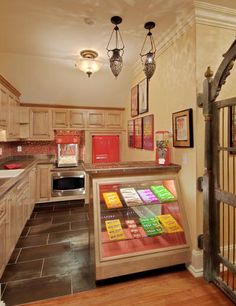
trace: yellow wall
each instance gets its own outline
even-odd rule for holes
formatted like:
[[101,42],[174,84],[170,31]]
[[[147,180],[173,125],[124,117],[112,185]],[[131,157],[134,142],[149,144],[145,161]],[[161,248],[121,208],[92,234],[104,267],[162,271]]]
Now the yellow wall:
[[[196,82],[195,77],[196,73],[195,60],[195,26],[187,26],[185,33],[176,40],[167,49],[158,56],[156,71],[149,84],[149,112],[143,115],[154,114],[154,131],[163,130],[167,130],[172,131],[172,113],[186,109],[193,108],[194,128],[194,137],[196,134],[196,126],[195,122],[196,108]],[[196,228],[196,144],[193,148],[172,148],[172,162],[181,164],[182,168],[180,172],[180,181],[184,204],[186,209],[191,235],[193,245],[195,246]],[[155,152],[146,151],[144,150],[127,148],[125,156],[126,160],[154,160],[155,156]],[[135,85],[145,77],[142,71],[135,78],[132,85]],[[127,119],[130,119],[130,101],[127,106]]]

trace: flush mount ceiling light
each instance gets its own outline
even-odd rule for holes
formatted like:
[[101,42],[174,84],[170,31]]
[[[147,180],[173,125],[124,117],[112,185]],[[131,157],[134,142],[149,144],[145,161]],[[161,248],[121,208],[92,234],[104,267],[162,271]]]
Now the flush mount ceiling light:
[[[122,69],[123,64],[123,60],[122,57],[124,53],[124,45],[118,25],[122,22],[122,18],[118,16],[113,16],[111,19],[112,24],[116,25],[115,26],[111,34],[108,44],[106,48],[108,56],[110,60],[110,67],[113,74],[116,78],[118,76]],[[114,33],[115,31],[115,47],[114,49],[110,48],[111,41]]]
[[101,63],[97,60],[95,59],[98,57],[98,53],[96,51],[90,50],[84,50],[80,52],[80,54],[82,57],[83,58],[79,59],[75,66],[79,68],[81,71],[85,72],[88,76],[89,77],[100,69],[101,65]]
[[[155,44],[151,31],[155,26],[155,23],[151,21],[146,23],[145,22],[144,28],[148,30],[148,32],[145,38],[140,54],[141,59],[143,66],[143,70],[148,80],[149,79],[153,76],[156,68],[155,56],[156,50]],[[149,40],[150,44],[150,49],[147,49],[146,44],[147,40]]]

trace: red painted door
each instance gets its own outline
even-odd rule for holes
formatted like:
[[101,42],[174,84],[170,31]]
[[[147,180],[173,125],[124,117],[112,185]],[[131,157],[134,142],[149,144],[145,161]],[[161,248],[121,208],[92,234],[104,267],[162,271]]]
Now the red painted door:
[[105,136],[93,136],[92,139],[92,159],[93,163],[100,163],[115,162],[119,162],[120,160],[120,153],[119,136],[117,135],[112,136],[108,135],[103,135]]

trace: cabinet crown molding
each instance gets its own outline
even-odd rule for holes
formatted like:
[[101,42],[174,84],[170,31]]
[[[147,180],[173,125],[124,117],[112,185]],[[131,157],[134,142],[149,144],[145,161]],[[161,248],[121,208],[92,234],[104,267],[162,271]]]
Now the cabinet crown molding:
[[21,93],[9,82],[0,74],[0,84],[1,84],[10,91],[18,98],[21,96]]

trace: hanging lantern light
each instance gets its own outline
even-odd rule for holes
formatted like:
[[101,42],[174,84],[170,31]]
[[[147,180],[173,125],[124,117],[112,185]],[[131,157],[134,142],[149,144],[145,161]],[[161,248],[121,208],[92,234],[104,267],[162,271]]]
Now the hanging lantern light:
[[[140,54],[141,59],[143,67],[143,70],[148,80],[149,79],[153,76],[156,68],[155,56],[156,52],[156,50],[155,44],[151,31],[149,31],[155,27],[155,23],[153,22],[147,22],[146,24],[145,22],[144,28],[148,30],[148,32],[145,38]],[[147,50],[145,45],[148,38],[149,38],[150,44],[150,48],[147,52],[144,50]]]
[[[112,16],[111,21],[115,26],[111,34],[108,44],[106,48],[108,56],[110,60],[110,67],[113,74],[116,78],[118,78],[117,77],[121,71],[123,66],[123,61],[122,57],[124,53],[124,45],[119,29],[118,24],[122,23],[122,18],[118,16]],[[115,31],[115,48],[113,49],[110,48],[110,44],[114,33]]]

